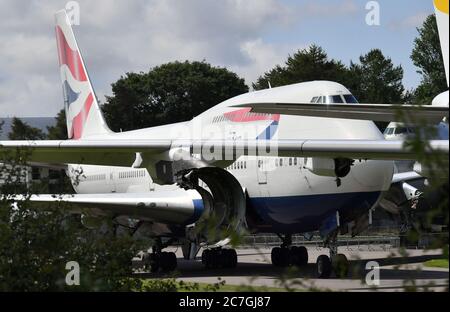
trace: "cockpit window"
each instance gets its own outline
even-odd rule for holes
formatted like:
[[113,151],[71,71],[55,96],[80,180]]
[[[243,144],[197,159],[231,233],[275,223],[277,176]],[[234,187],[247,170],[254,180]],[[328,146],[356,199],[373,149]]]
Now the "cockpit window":
[[408,128],[404,127],[398,127],[397,129],[396,127],[395,134],[403,134],[408,133]]
[[323,97],[321,97],[323,96],[319,97],[316,103],[322,104],[323,102]]
[[316,103],[318,98],[319,97],[313,97],[311,101],[311,103]]
[[329,103],[344,103],[343,98],[339,95],[335,95],[327,97],[329,98]]
[[346,102],[346,103],[350,103],[353,104],[358,103],[358,102],[355,97],[351,94],[346,94],[345,96],[344,94],[344,98]]
[[387,128],[384,133],[386,135],[392,135],[394,131],[394,128]]

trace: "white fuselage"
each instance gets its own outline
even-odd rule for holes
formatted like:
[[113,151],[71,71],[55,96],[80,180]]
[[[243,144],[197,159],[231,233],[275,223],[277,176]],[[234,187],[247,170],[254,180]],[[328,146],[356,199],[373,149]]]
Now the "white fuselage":
[[[393,173],[393,161],[356,160],[347,176],[343,178],[339,187],[335,177],[319,175],[304,167],[308,159],[303,158],[263,156],[259,157],[242,156],[236,162],[228,162],[225,169],[232,173],[246,191],[251,202],[263,220],[280,226],[298,222],[309,215],[320,218],[331,212],[349,209],[370,209],[378,200],[382,192],[389,189]],[[188,122],[108,135],[109,139],[134,140],[147,138],[158,139],[183,139],[202,138],[235,140],[248,139],[274,140],[295,139],[322,139],[330,140],[347,139],[384,140],[383,135],[371,121],[278,115],[253,114],[244,109],[233,107],[236,105],[257,102],[287,103],[292,102],[309,102],[315,97],[339,95],[351,94],[346,88],[336,83],[318,81],[249,93],[228,100],[212,108]],[[114,167],[88,166],[82,165],[84,175],[74,187],[77,193],[129,193],[150,192],[158,188],[151,180],[152,170]]]

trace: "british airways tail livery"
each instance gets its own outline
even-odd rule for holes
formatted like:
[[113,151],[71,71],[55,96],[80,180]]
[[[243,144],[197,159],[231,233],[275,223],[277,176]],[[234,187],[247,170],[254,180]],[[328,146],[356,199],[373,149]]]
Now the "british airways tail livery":
[[[155,239],[151,260],[152,270],[173,270],[176,266],[176,255],[162,251],[165,247],[176,242],[182,244],[184,257],[192,260],[203,246],[202,261],[207,266],[235,267],[238,261],[234,249],[224,248],[230,242],[229,233],[244,231],[277,233],[283,242],[272,250],[272,261],[275,266],[304,265],[309,261],[306,247],[292,245],[292,234],[319,232],[332,256],[322,255],[316,260],[319,277],[329,277],[333,267],[347,268],[347,258],[337,253],[336,237],[340,232],[356,235],[366,228],[372,208],[382,202],[387,208],[397,208],[385,196],[393,184],[401,184],[405,201],[415,200],[420,194],[407,180],[419,178],[415,172],[394,175],[394,160],[413,160],[418,156],[400,141],[387,141],[372,121],[395,121],[398,105],[359,104],[349,90],[340,84],[328,81],[314,81],[243,94],[219,104],[187,122],[118,133],[112,132],[105,123],[65,10],[56,13],[56,34],[69,140],[59,141],[0,141],[0,157],[3,152],[14,153],[19,147],[32,147],[30,162],[50,166],[66,166],[77,194],[55,199],[52,195],[35,195],[30,200],[37,202],[65,201],[71,203],[74,210],[82,214],[83,225],[91,226],[90,218],[113,218],[120,225],[133,228],[134,235],[148,235]],[[438,105],[419,107],[405,105],[400,108],[432,122],[448,116],[448,106]],[[448,140],[429,141],[426,153],[448,153]]]
[[56,13],[55,18],[56,24],[55,28],[59,63],[67,122],[68,136],[71,139],[78,139],[92,135],[106,134],[111,132],[106,124],[100,111],[98,103],[82,57],[66,12],[63,10]]

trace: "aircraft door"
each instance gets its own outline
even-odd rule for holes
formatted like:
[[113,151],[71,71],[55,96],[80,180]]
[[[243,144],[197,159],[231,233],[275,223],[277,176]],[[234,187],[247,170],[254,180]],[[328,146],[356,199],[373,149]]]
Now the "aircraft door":
[[109,188],[111,193],[115,193],[117,191],[116,180],[117,173],[113,171],[112,170],[109,174],[109,182],[108,180]]
[[257,163],[257,171],[258,183],[261,185],[267,185],[268,164],[268,163],[267,159],[262,158],[258,158]]

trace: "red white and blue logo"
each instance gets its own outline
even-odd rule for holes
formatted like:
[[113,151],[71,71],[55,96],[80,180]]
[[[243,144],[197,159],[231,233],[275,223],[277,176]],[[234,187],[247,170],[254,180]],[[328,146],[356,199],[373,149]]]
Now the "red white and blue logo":
[[[78,139],[82,136],[84,126],[94,100],[91,90],[86,72],[84,68],[80,54],[76,49],[72,49],[67,40],[64,32],[58,24],[56,27],[56,34],[60,69],[62,78],[64,97],[66,105],[66,117],[68,122],[69,138],[74,139]],[[77,107],[72,107],[74,105]]]
[[229,121],[239,123],[246,123],[264,121],[270,121],[270,123],[262,132],[262,133],[257,136],[256,140],[271,140],[277,131],[280,119],[280,114],[272,114],[252,113],[250,108],[245,108],[229,112],[224,114],[224,117]]

